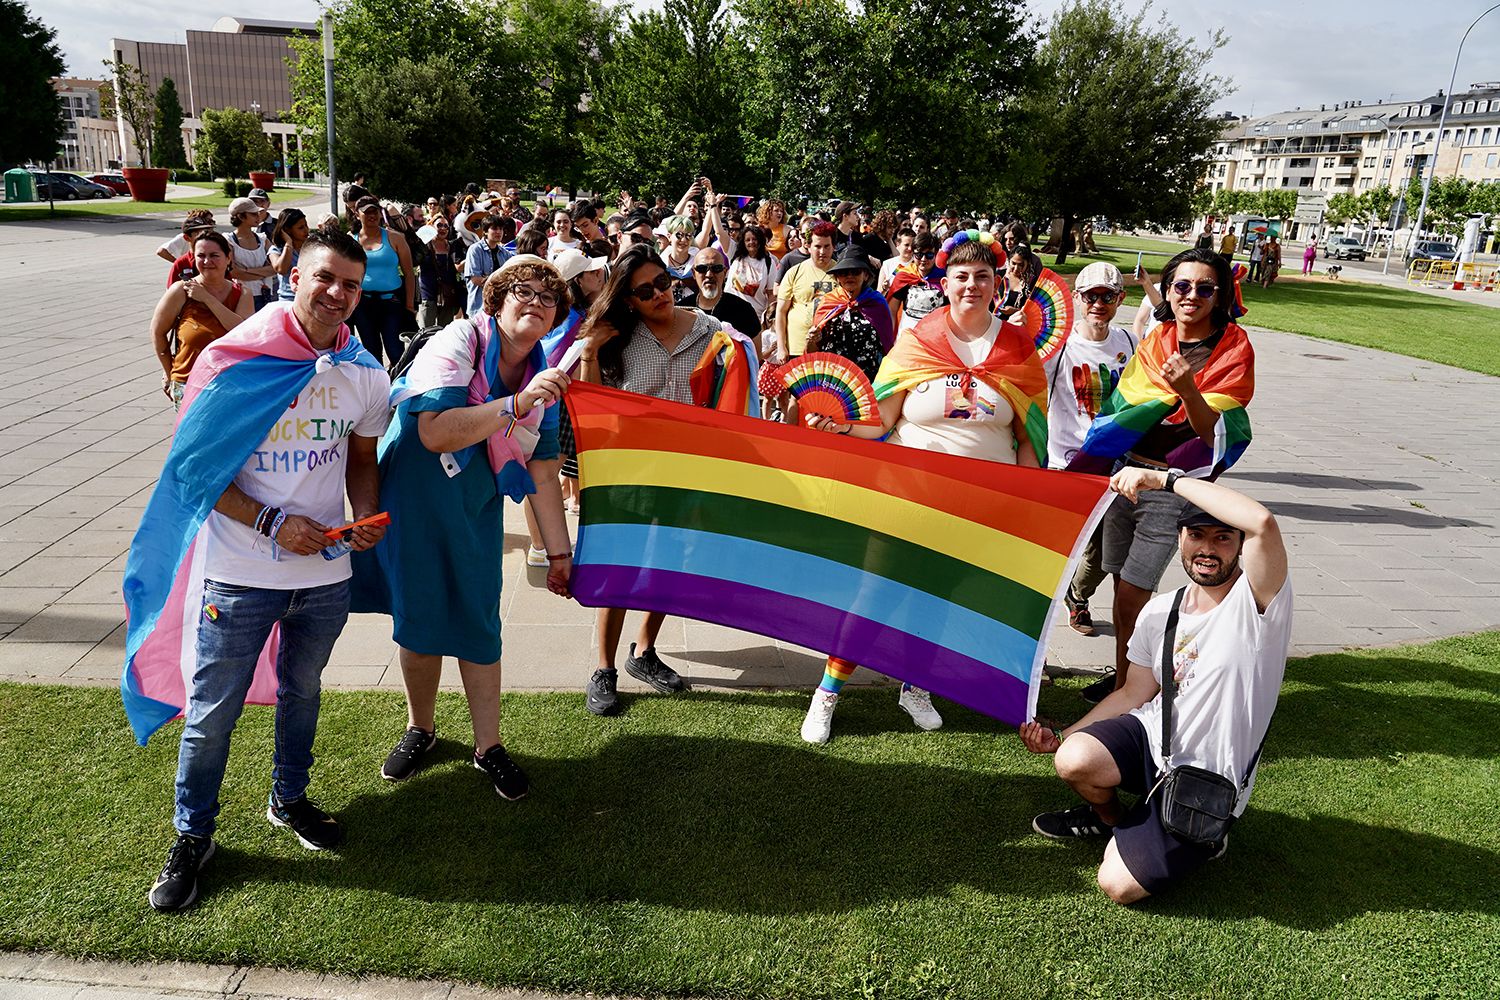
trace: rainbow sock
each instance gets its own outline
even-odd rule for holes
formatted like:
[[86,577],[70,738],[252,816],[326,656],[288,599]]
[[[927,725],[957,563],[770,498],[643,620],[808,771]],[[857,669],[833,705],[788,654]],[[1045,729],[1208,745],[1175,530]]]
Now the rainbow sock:
[[819,690],[837,694],[852,675],[857,666],[849,661],[830,656],[827,661],[823,678],[819,686]]

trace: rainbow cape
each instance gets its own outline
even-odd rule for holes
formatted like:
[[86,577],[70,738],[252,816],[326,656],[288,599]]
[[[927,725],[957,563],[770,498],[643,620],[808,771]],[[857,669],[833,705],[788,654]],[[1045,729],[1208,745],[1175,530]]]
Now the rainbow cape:
[[[1176,323],[1160,323],[1145,336],[1132,360],[1126,366],[1115,389],[1091,425],[1080,450],[1068,466],[1069,471],[1104,474],[1152,428],[1162,421],[1179,424],[1187,420],[1186,412],[1162,372],[1163,363],[1178,350]],[[1246,408],[1254,392],[1254,353],[1246,331],[1231,322],[1195,381],[1201,393],[1218,414],[1212,449],[1196,435],[1166,455],[1168,464],[1198,478],[1214,478],[1236,462],[1247,448],[1252,436]]]
[[576,382],[565,396],[576,436],[583,501],[571,588],[583,605],[651,610],[713,622],[821,650],[903,679],[1016,726],[1033,716],[1050,616],[1108,496],[1106,480],[897,447],[684,405]]
[[[287,303],[272,303],[204,350],[189,377],[169,454],[131,545],[124,574],[123,591],[127,614],[126,658],[121,680],[122,701],[137,742],[144,745],[151,734],[182,711],[196,666],[196,637],[202,611],[204,547],[196,544],[201,527],[225,489],[314,374],[344,363],[379,369],[381,365],[341,326],[334,350],[321,353],[312,348]],[[280,632],[274,628],[259,661],[247,703],[273,704],[277,685],[274,667]]]
[[695,403],[700,406],[748,416],[760,416],[760,401],[758,383],[759,360],[754,342],[747,336],[726,325],[713,334],[703,354],[690,374],[689,383]]
[[819,297],[809,331],[809,337],[835,318],[851,308],[857,308],[875,329],[879,338],[882,352],[889,352],[895,340],[895,334],[887,299],[874,289],[869,287],[864,288],[858,297],[852,297],[840,287],[836,287]]
[[1038,458],[1045,456],[1047,444],[1047,381],[1044,367],[1033,342],[1018,325],[1003,322],[990,355],[977,366],[968,366],[957,357],[948,338],[949,307],[943,306],[926,316],[897,340],[892,350],[883,360],[874,382],[876,399],[883,399],[933,379],[952,374],[964,374],[988,385],[1007,400],[1016,414],[1023,417],[1024,428]]

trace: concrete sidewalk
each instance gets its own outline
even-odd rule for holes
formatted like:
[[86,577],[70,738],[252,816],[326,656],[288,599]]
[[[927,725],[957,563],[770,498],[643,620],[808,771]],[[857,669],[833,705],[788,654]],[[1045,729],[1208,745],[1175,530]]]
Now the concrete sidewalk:
[[[135,219],[0,225],[0,489],[0,678],[108,686],[117,683],[123,654],[123,616],[118,589],[125,551],[165,454],[172,416],[149,345],[148,319],[165,282],[165,265],[152,255],[174,222]],[[1253,446],[1227,480],[1275,509],[1289,543],[1298,602],[1293,651],[1301,654],[1446,636],[1500,625],[1500,379],[1384,353],[1302,337],[1253,329],[1258,367]],[[524,528],[510,509],[503,605],[507,689],[581,689],[595,663],[592,612],[548,594],[540,572],[523,566]],[[721,627],[672,619],[660,639],[660,650],[697,686],[812,688],[822,673],[818,653]],[[388,620],[367,616],[350,622],[324,678],[332,688],[400,687]],[[1064,627],[1054,630],[1049,659],[1066,668],[1097,669],[1114,660],[1111,636],[1081,637]],[[1093,601],[1096,619],[1108,620],[1108,586]],[[1183,576],[1174,566],[1162,586],[1176,586]]]

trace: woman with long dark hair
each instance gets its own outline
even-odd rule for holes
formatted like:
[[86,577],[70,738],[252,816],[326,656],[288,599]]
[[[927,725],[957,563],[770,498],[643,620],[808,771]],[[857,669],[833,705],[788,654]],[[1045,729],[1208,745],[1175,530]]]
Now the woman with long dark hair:
[[405,316],[414,313],[416,288],[411,257],[406,241],[400,234],[393,240],[385,227],[383,212],[379,200],[367,195],[354,206],[361,226],[356,237],[368,256],[360,300],[350,321],[364,347],[378,360],[385,364],[394,364],[405,352],[400,336]]
[[295,296],[290,282],[290,270],[296,266],[302,245],[309,233],[308,221],[303,211],[296,208],[287,208],[280,212],[271,235],[269,259],[274,271],[278,300],[292,302]]

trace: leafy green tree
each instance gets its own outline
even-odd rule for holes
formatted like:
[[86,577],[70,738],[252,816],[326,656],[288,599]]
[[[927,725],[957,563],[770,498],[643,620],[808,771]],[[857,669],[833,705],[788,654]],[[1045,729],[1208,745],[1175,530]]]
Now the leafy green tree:
[[1288,188],[1274,188],[1260,192],[1253,209],[1269,220],[1287,220],[1295,213],[1297,200],[1296,190]]
[[56,31],[30,15],[27,5],[19,0],[0,0],[0,38],[6,39],[6,67],[0,78],[0,163],[49,162],[57,155],[66,131],[61,102],[50,80],[65,73],[65,64],[56,42]]
[[171,77],[165,77],[155,94],[155,136],[152,146],[157,166],[178,169],[189,166],[182,138],[183,111],[175,84]]
[[[1145,11],[1132,14],[1117,0],[1075,0],[1054,15],[1031,77],[1035,84],[1024,103],[1035,147],[1046,154],[1045,168],[1037,176],[1037,201],[1063,220],[1066,233],[1077,219],[1103,214],[1118,224],[1178,225],[1191,217],[1192,197],[1208,165],[1212,146],[1222,135],[1226,122],[1210,113],[1211,106],[1230,91],[1226,80],[1207,72],[1207,63],[1227,39],[1220,31],[1206,37],[1185,37],[1163,19],[1148,24]],[[1064,241],[1057,261],[1065,260],[1069,241]]]
[[1212,214],[1218,217],[1226,217],[1253,210],[1251,207],[1255,200],[1255,192],[1223,188],[1214,192],[1205,214]]
[[152,144],[157,124],[157,107],[154,95],[140,70],[129,62],[105,60],[104,64],[111,72],[113,80],[109,90],[101,90],[101,119],[120,117],[130,129],[141,165],[149,168],[154,165]]
[[1395,193],[1391,191],[1389,187],[1382,186],[1367,190],[1359,196],[1361,213],[1371,221],[1374,226],[1386,225],[1390,220],[1391,211],[1395,201]]
[[[1462,177],[1433,178],[1428,193],[1426,211],[1423,217],[1423,229],[1451,236],[1461,233],[1469,214],[1468,206],[1474,183]],[[1422,200],[1422,177],[1413,175],[1408,184],[1405,210],[1410,223],[1414,225]]]
[[1338,192],[1331,195],[1327,200],[1324,215],[1325,222],[1333,226],[1341,225],[1346,222],[1364,217],[1365,213],[1360,197],[1350,192]]
[[195,148],[195,161],[215,176],[231,179],[244,178],[251,170],[270,170],[275,160],[275,150],[263,130],[260,118],[251,112],[233,107],[221,109],[206,109],[202,116],[203,127]]

